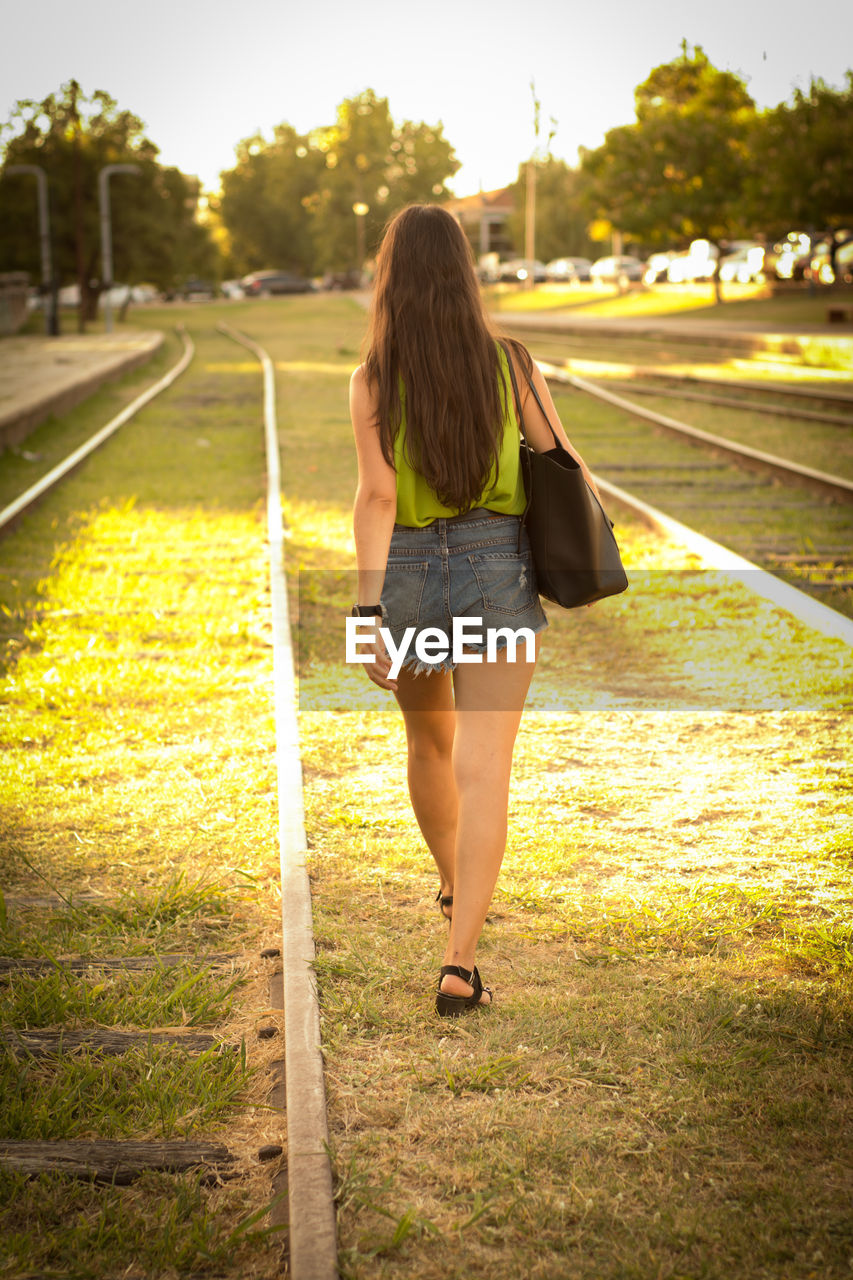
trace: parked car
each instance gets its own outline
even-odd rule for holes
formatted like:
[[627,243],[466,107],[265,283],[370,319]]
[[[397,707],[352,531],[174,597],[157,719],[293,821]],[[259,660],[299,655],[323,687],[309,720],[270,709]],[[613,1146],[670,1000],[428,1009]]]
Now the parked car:
[[214,282],[196,277],[191,277],[181,286],[179,293],[186,300],[194,299],[201,300],[211,300],[217,296],[217,286]]
[[638,258],[628,255],[614,255],[598,259],[590,266],[590,280],[597,282],[605,282],[616,283],[624,280],[631,281],[641,281],[645,270],[644,264]]
[[[832,261],[833,238],[827,236],[813,247],[811,259],[805,274],[813,282],[830,285],[836,283],[836,272],[833,268]],[[853,239],[853,233],[847,229],[835,233],[834,237],[836,266],[840,277],[842,266],[845,262],[850,251],[848,247]]]
[[245,293],[242,286],[238,280],[226,280],[221,283],[221,291],[224,297],[231,299],[241,299],[245,297]]
[[644,283],[648,285],[667,279],[667,272],[672,259],[676,256],[674,251],[670,251],[652,254],[647,260],[643,278]]
[[764,272],[767,276],[772,275],[781,280],[800,280],[804,278],[812,255],[813,239],[808,233],[792,231],[784,239],[777,242],[766,250],[764,260]]
[[339,291],[360,289],[363,285],[365,277],[363,272],[356,268],[343,271],[329,272],[323,277],[322,287],[328,290]]
[[[161,295],[154,286],[145,284],[139,285],[113,284],[109,292],[109,302],[111,307],[116,308],[120,307],[128,301],[136,305],[160,301]],[[77,283],[61,287],[58,291],[58,303],[61,308],[79,307],[80,293]],[[44,296],[43,288],[39,286],[30,290],[28,304],[29,310],[42,309]],[[102,306],[108,293],[104,290],[99,297],[99,302]]]
[[581,281],[589,281],[591,263],[589,259],[581,257],[566,257],[553,260],[546,264],[545,269],[546,278],[552,281],[569,282],[574,280]]
[[719,261],[719,280],[729,282],[736,281],[740,283],[750,283],[763,277],[765,252],[764,246],[757,243],[753,243],[725,255]]
[[709,280],[713,277],[719,252],[718,247],[706,239],[692,241],[687,251],[674,255],[667,271],[667,279],[674,283],[694,282],[704,280]]
[[276,270],[266,270],[251,273],[242,278],[239,283],[246,297],[252,297],[311,292],[314,287],[312,282],[293,273]]
[[532,269],[534,283],[540,283],[546,280],[546,274],[545,265],[538,260],[530,261],[522,258],[518,258],[499,264],[499,278],[500,282],[523,282],[528,280]]

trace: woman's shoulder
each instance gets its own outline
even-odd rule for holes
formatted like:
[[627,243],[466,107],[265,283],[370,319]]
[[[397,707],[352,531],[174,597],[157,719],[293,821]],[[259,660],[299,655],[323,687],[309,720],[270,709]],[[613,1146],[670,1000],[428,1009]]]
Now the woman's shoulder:
[[511,358],[516,362],[526,366],[531,360],[530,353],[524,344],[516,338],[512,338],[505,335],[498,335],[495,340],[504,358]]
[[362,363],[353,370],[350,380],[350,395],[362,399],[369,399],[371,396],[371,385],[368,380],[365,364]]
[[350,404],[352,412],[368,421],[372,422],[376,419],[377,401],[376,387],[368,381],[365,365],[361,364],[354,369],[350,379]]

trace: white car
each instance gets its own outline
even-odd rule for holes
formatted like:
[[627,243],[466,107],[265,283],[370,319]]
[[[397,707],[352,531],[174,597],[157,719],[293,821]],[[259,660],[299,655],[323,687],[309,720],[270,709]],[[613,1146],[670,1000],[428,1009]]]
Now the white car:
[[576,280],[581,281],[588,281],[590,277],[590,271],[591,263],[589,259],[578,257],[566,257],[553,260],[546,264],[545,271],[547,279],[552,281],[567,282]]
[[688,251],[674,255],[667,271],[667,278],[670,282],[679,283],[709,280],[713,277],[719,252],[718,247],[706,239],[693,240]]
[[597,282],[606,282],[615,283],[623,280],[632,281],[641,281],[645,270],[643,263],[635,257],[628,255],[612,255],[597,260],[590,266],[590,280]]
[[726,255],[720,261],[719,272],[719,280],[727,282],[749,283],[760,278],[763,271],[765,247],[757,243],[747,247],[742,247]]

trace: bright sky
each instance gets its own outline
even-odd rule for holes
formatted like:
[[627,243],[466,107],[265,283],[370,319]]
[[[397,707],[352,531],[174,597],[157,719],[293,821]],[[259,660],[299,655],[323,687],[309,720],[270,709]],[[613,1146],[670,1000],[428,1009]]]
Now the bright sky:
[[388,100],[394,120],[440,121],[463,166],[452,185],[459,195],[507,185],[533,147],[531,78],[535,81],[546,136],[551,115],[558,121],[552,151],[574,164],[579,145],[598,146],[608,128],[634,120],[633,91],[654,66],[678,56],[682,37],[703,47],[715,66],[741,73],[759,107],[776,105],[814,75],[839,88],[853,59],[853,4],[848,0],[825,0],[814,10],[794,0],[623,0],[581,4],[574,0],[338,0],[40,0],[1,0],[3,40],[0,49],[0,120],[7,119],[17,98],[42,98],[75,76],[87,93],[102,88],[144,120],[163,162],[199,176],[207,190],[216,189],[219,171],[232,166],[237,141],[286,120],[302,132],[334,121],[337,103],[369,86]]

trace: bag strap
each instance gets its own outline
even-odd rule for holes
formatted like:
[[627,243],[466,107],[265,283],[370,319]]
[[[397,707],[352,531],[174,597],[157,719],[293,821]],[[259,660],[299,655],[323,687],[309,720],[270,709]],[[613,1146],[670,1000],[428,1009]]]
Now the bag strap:
[[[519,550],[520,548],[520,532],[525,522],[532,501],[533,483],[532,471],[528,453],[529,447],[524,431],[523,420],[517,383],[511,354],[507,345],[503,340],[499,340],[499,344],[506,355],[513,392],[519,429],[526,448],[521,451],[525,464],[528,479],[526,504],[519,532]],[[552,425],[533,380],[528,373],[527,383],[551,432],[555,447],[565,450]],[[600,507],[612,530],[614,523],[606,514],[596,494],[590,489],[591,494]]]
[[[527,442],[524,430],[523,417],[515,372],[510,350],[502,339],[499,344],[505,353],[509,369],[519,428],[522,438]],[[552,435],[555,447],[563,448],[562,442],[558,438],[538,391],[529,373],[526,377],[527,384],[535,399],[545,421]]]

